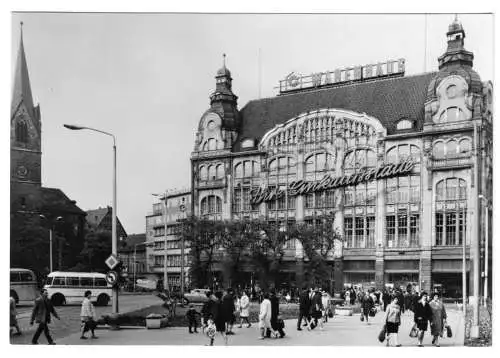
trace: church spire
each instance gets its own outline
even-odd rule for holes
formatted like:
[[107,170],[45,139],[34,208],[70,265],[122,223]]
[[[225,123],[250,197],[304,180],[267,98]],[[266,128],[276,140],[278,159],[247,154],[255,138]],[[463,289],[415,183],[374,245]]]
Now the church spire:
[[23,21],[20,24],[20,42],[15,71],[13,88],[11,110],[11,116],[13,116],[21,104],[22,102],[31,115],[35,113],[34,107],[26,59],[23,41]]

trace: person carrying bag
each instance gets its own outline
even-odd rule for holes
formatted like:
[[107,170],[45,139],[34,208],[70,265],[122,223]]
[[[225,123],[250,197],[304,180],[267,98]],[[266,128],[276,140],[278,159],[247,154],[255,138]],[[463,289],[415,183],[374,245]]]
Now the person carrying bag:
[[91,339],[95,339],[99,338],[95,335],[95,329],[97,326],[96,320],[95,322],[96,315],[94,307],[90,300],[91,296],[91,291],[87,290],[84,294],[84,299],[82,303],[81,314],[80,313],[81,319],[81,334],[80,339],[87,339],[84,334],[90,330],[91,332]]
[[[401,323],[401,309],[399,303],[398,297],[394,296],[391,302],[386,309],[384,320],[383,319],[385,329],[384,330],[387,335],[387,346],[391,346],[400,347],[401,345],[398,341],[398,335],[399,327]],[[380,338],[382,331],[379,335],[379,342]]]

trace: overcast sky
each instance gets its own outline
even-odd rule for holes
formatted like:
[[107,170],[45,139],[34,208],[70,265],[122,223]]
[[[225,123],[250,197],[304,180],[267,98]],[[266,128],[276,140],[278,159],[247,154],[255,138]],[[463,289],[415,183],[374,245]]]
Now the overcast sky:
[[[33,95],[36,102],[40,103],[42,118],[42,180],[44,186],[60,188],[84,210],[112,204],[112,138],[87,131],[70,131],[62,127],[64,123],[79,124],[111,132],[117,137],[118,183],[118,215],[128,234],[145,232],[145,218],[155,200],[151,194],[174,188],[188,188],[190,183],[190,155],[194,145],[195,133],[200,117],[209,106],[209,95],[215,88],[215,74],[222,64],[222,54],[227,53],[227,65],[233,76],[233,91],[237,95],[240,108],[259,95],[258,56],[261,51],[261,97],[275,96],[278,81],[293,71],[305,74],[405,57],[407,75],[437,70],[437,59],[446,49],[446,32],[455,15],[427,15],[427,46],[425,46],[425,15],[263,15],[151,14],[13,13],[12,18],[12,78],[19,45],[19,22],[24,21],[24,41]],[[484,81],[493,79],[493,17],[489,15],[458,15],[466,32],[465,48],[474,53],[474,67]]]

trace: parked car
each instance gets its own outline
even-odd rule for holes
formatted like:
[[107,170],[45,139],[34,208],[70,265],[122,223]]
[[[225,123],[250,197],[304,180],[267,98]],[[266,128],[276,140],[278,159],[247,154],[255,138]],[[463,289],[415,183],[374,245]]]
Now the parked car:
[[185,293],[183,299],[182,303],[185,305],[191,303],[203,303],[208,301],[208,297],[206,295],[207,292],[211,290],[207,289],[192,289],[189,293]]

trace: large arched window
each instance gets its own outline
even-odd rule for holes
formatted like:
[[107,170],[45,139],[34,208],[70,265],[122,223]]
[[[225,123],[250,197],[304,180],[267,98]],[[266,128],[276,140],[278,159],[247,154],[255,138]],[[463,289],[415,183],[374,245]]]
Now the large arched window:
[[294,176],[296,173],[296,163],[294,159],[290,157],[281,157],[273,159],[269,163],[269,175],[278,175],[282,176],[287,174],[289,175],[293,174]]
[[[375,247],[375,218],[376,192],[376,182],[372,181],[367,183],[361,183],[355,186],[346,187],[344,190],[344,224],[345,246],[356,248],[371,248]],[[375,168],[377,163],[375,151],[367,149],[358,149],[347,153],[344,159],[344,175],[348,176],[365,170]]]
[[213,138],[209,138],[211,139],[208,139],[204,146],[204,151],[212,151],[217,149],[217,140]]
[[436,239],[435,244],[438,246],[449,246],[462,245],[465,238],[466,229],[467,207],[467,184],[465,180],[457,178],[449,178],[442,180],[436,184],[436,202],[435,225]]
[[240,178],[247,178],[258,177],[260,173],[260,167],[258,163],[258,162],[251,160],[246,160],[248,161],[243,161],[235,165],[235,178],[239,179]]
[[18,121],[16,124],[16,130],[15,134],[16,138],[16,141],[24,143],[27,143],[28,141],[28,133],[27,124],[23,121]]
[[319,153],[309,156],[306,160],[306,173],[314,173],[319,172],[330,171],[335,169],[335,164],[332,155],[327,153]]
[[439,122],[444,123],[449,122],[462,121],[466,118],[463,112],[460,108],[455,107],[451,107],[442,113],[440,117]]
[[218,214],[222,213],[222,201],[220,197],[214,195],[210,195],[202,199],[201,204],[201,213],[202,215],[213,214]]
[[386,190],[385,194],[386,202],[386,246],[390,248],[395,247],[401,247],[401,248],[418,246],[419,241],[420,215],[419,216],[421,199],[420,190],[421,186],[420,169],[420,150],[416,145],[403,144],[391,148],[386,154],[386,159],[387,163],[398,163],[410,159],[416,163],[411,174],[406,176],[402,176],[386,179]]

